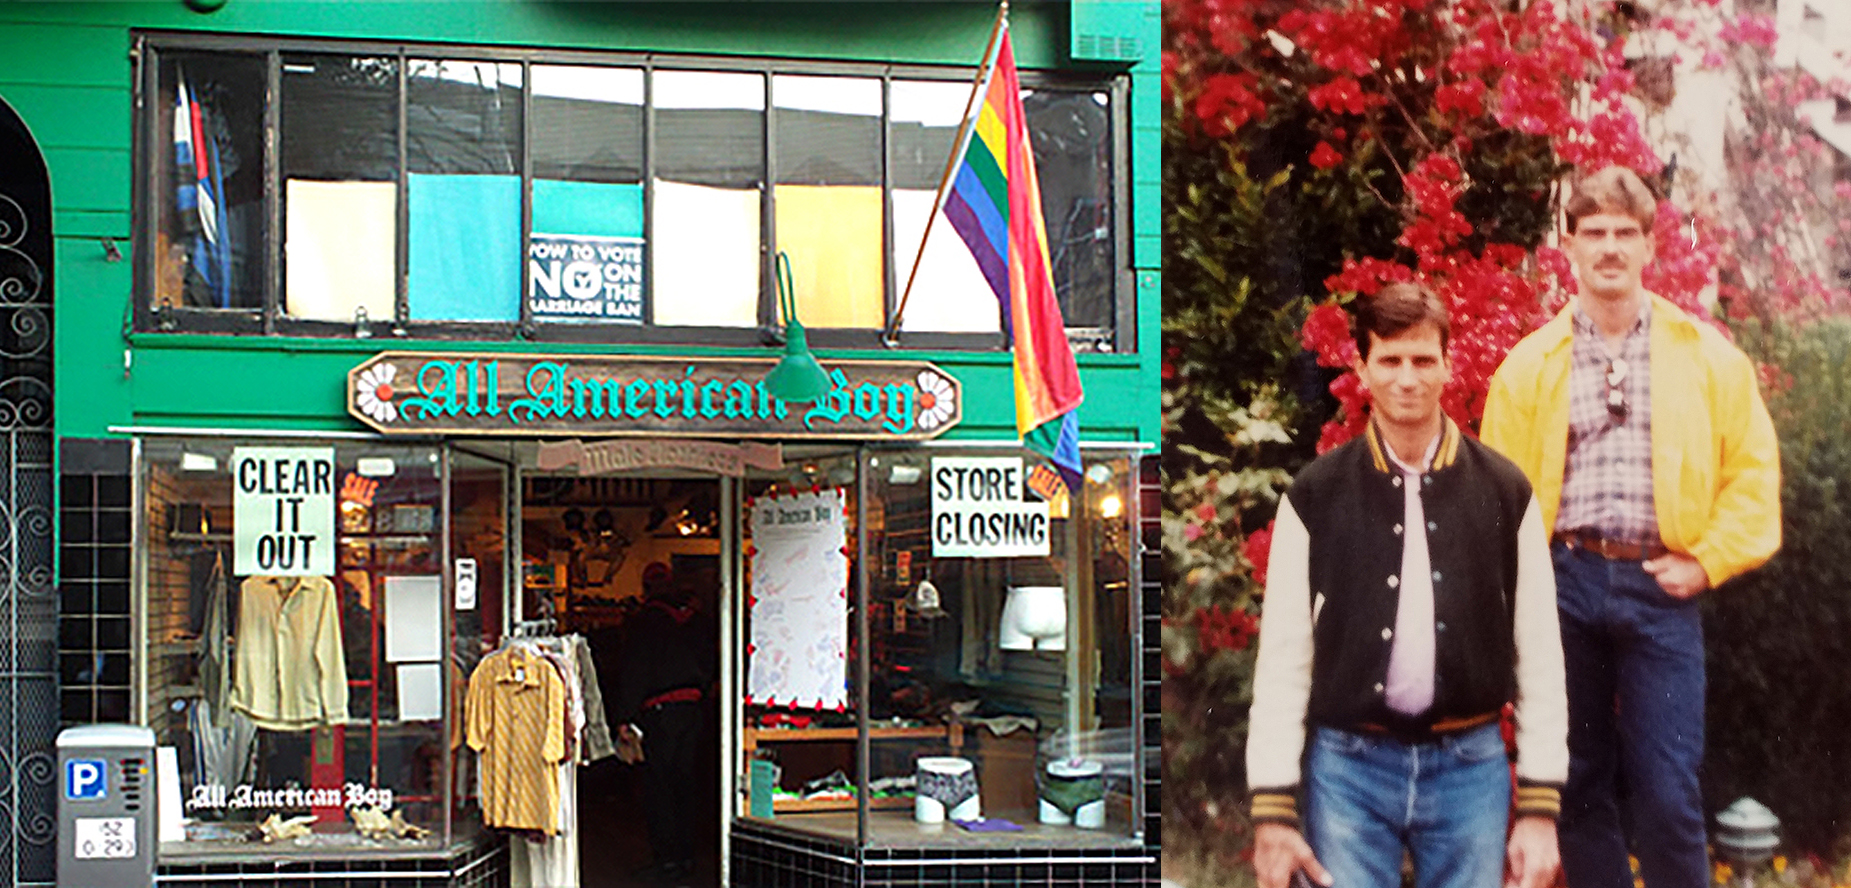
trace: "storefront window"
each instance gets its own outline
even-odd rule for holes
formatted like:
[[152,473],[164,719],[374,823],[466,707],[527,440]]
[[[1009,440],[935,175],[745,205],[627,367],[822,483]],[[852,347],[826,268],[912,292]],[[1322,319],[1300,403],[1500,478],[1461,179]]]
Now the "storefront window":
[[146,104],[159,137],[151,139],[150,186],[155,194],[154,243],[150,245],[152,303],[158,308],[253,311],[263,307],[264,254],[267,228],[264,195],[264,110],[265,60],[261,54],[182,52],[162,56],[156,80],[157,99]]
[[163,854],[249,853],[256,848],[286,847],[293,852],[431,847],[449,839],[452,764],[459,756],[462,723],[451,686],[466,664],[456,662],[442,568],[444,515],[439,453],[435,448],[347,442],[275,442],[162,438],[141,442],[142,530],[147,722],[178,764],[182,841],[164,846]]
[[386,321],[396,314],[398,177],[398,60],[393,58],[291,53],[283,57],[281,116],[284,219],[285,314],[297,318],[351,323],[357,316]]
[[778,250],[789,256],[799,315],[811,327],[872,328],[884,321],[885,264],[882,255],[881,133],[882,95],[880,80],[867,78],[780,75],[771,78],[776,127],[777,184],[774,193]]
[[650,231],[655,292],[683,297],[655,300],[653,320],[657,325],[751,327],[759,319],[765,128],[765,76],[759,73],[659,70],[652,73],[652,100],[655,110],[657,160]]
[[[1122,842],[1137,833],[1131,575],[1132,460],[1123,456],[1088,459],[1081,489],[1070,494],[1058,474],[1038,458],[1014,449],[922,448],[865,451],[857,484],[844,484],[852,565],[842,674],[851,691],[839,709],[800,690],[766,704],[757,673],[782,669],[796,657],[764,658],[760,613],[791,623],[784,601],[759,595],[765,579],[754,567],[748,625],[744,760],[749,775],[740,814],[880,847],[983,843],[1056,847]],[[832,475],[820,469],[766,488],[777,512],[751,508],[752,551],[788,558],[783,546],[762,544],[757,526],[769,520],[802,525],[820,490],[797,482]],[[807,601],[814,627],[783,634],[815,644],[836,636],[837,614]],[[866,775],[851,754],[864,726],[867,743]],[[856,663],[867,661],[866,699],[859,699]],[[866,504],[854,504],[853,491],[865,491]],[[866,625],[865,651],[854,629]],[[866,602],[857,585],[866,572]]]
[[[532,226],[526,287],[530,313],[536,322],[644,324],[644,307],[643,73],[640,69],[537,65],[533,67],[533,143]],[[583,274],[583,267],[559,261],[575,251],[581,257],[587,249],[612,258],[598,275]]]
[[[892,158],[893,260],[898,274],[913,278],[902,327],[903,331],[993,333],[1001,330],[1000,306],[970,251],[949,224],[930,225],[947,157],[954,151],[961,121],[972,96],[969,83],[894,79],[891,85],[889,139]],[[928,237],[923,255],[920,251],[921,236]]]
[[[149,40],[141,120],[144,218],[138,329],[334,336],[529,336],[536,339],[757,344],[759,326],[778,322],[771,265],[777,252],[789,255],[801,319],[832,347],[874,346],[911,277],[971,92],[968,70],[857,64],[580,53],[569,59],[511,48],[409,46],[357,55],[350,44],[251,39],[248,50],[166,34]],[[1123,310],[1123,202],[1114,190],[1123,152],[1121,86],[1104,77],[1068,82],[1027,71],[1021,97],[1034,141],[1055,287],[1075,340],[1111,348]],[[975,262],[949,225],[934,224],[901,327],[943,347],[995,348],[1001,341],[1000,312]]]
[[408,248],[407,301],[410,321],[467,321],[512,323],[519,320],[521,209],[522,66],[518,63],[414,59],[407,61],[406,126]]

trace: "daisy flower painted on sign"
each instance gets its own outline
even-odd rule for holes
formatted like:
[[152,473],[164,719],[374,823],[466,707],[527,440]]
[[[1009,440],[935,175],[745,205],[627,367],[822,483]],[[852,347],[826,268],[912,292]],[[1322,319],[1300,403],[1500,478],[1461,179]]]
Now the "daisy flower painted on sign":
[[381,363],[363,371],[356,382],[356,395],[358,407],[370,417],[380,422],[389,423],[397,421],[399,409],[392,402],[395,392],[391,384],[396,374],[396,366],[390,363]]
[[931,370],[920,371],[917,377],[920,409],[917,424],[922,429],[933,429],[949,420],[955,411],[956,392],[950,380]]

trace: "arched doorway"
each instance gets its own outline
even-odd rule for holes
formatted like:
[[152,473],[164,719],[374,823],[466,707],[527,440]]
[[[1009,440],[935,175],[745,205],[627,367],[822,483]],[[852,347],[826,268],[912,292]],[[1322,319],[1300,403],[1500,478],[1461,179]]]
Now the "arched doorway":
[[53,573],[52,284],[53,248],[49,175],[43,158],[25,123],[0,99],[0,813],[7,827],[0,835],[0,885],[50,885],[55,877],[55,739],[59,716],[56,651],[59,610]]

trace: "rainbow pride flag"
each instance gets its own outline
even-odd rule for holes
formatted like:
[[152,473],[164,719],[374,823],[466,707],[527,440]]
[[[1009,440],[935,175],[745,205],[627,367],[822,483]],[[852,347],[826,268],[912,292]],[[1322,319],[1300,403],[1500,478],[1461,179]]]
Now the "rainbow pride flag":
[[1052,276],[1037,177],[1009,33],[1005,25],[980,90],[984,99],[977,105],[945,205],[946,217],[970,250],[1000,304],[1003,329],[1013,349],[1017,429],[1027,445],[1053,462],[1071,490],[1078,491],[1081,475],[1076,411],[1084,396],[1073,353],[1066,336]]

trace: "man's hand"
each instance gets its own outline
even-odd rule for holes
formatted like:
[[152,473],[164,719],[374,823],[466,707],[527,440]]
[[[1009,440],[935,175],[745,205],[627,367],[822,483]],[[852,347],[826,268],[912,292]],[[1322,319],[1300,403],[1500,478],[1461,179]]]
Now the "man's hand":
[[1643,562],[1642,567],[1648,574],[1652,575],[1666,592],[1673,597],[1682,600],[1691,598],[1709,588],[1710,584],[1707,574],[1696,559],[1687,554],[1676,552],[1669,552],[1658,557]]
[[1555,821],[1542,817],[1528,816],[1519,818],[1513,827],[1507,848],[1507,871],[1504,885],[1508,888],[1546,888],[1554,883],[1560,862]]
[[[1314,882],[1327,888],[1332,885],[1332,877],[1320,864],[1298,830],[1279,823],[1264,823],[1255,828],[1254,868],[1260,888],[1288,888],[1292,874],[1302,869]],[[1551,850],[1553,851],[1553,832],[1551,832]]]

